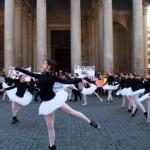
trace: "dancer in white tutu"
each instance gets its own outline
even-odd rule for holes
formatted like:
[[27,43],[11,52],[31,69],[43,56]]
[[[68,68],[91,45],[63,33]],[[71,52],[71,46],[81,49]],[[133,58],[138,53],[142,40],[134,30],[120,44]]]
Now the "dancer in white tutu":
[[144,93],[145,91],[143,84],[142,78],[138,75],[136,75],[132,80],[131,84],[132,94],[132,102],[133,106],[132,113],[132,117],[134,117],[137,111],[137,107],[138,105],[141,109],[141,106],[138,99],[140,95]]
[[113,101],[112,92],[113,90],[117,90],[117,88],[119,85],[115,83],[115,81],[114,76],[110,73],[107,74],[107,79],[106,83],[104,83],[103,89],[108,91],[107,104],[111,104],[109,103]]
[[86,78],[82,78],[88,82],[88,83],[83,84],[84,86],[84,87],[81,93],[83,94],[83,98],[84,102],[82,105],[85,105],[83,106],[87,105],[87,97],[86,99],[87,95],[89,95],[94,94],[98,99],[99,100],[102,102],[103,102],[103,99],[97,94],[99,93],[96,93],[97,86],[95,85],[95,81],[91,81],[88,77],[84,77]]
[[[144,79],[144,87],[145,91],[143,96],[141,96],[138,100],[138,104],[142,111],[143,111],[148,123],[150,123],[150,77],[149,73],[146,73]],[[144,100],[146,102],[147,106],[147,112],[143,104]]]
[[28,91],[30,90],[30,86],[25,82],[25,77],[24,75],[20,75],[18,80],[14,80],[14,85],[13,85],[9,87],[6,86],[8,85],[3,85],[4,87],[5,88],[0,91],[6,91],[7,94],[10,100],[11,102],[12,100],[12,124],[14,124],[20,120],[17,119],[17,115],[21,108],[21,105],[24,106],[28,105],[31,101],[32,99],[32,94]]
[[116,93],[117,97],[119,94],[120,96],[121,94],[123,98],[122,97],[122,102],[121,107],[124,109],[126,101],[127,101],[127,99],[126,95],[123,95],[122,94],[122,90],[126,88],[126,78],[127,80],[126,76],[127,78],[126,74],[122,73],[120,73],[120,80],[118,89]]
[[54,120],[54,111],[58,109],[68,114],[79,118],[89,124],[95,128],[99,128],[99,125],[91,120],[83,114],[73,109],[68,105],[64,102],[67,100],[67,93],[64,91],[60,91],[55,94],[53,91],[53,87],[55,82],[58,82],[66,84],[73,84],[79,82],[87,83],[86,81],[81,79],[71,80],[65,80],[55,76],[52,72],[54,70],[56,62],[52,60],[46,60],[42,66],[42,69],[43,73],[41,74],[36,74],[22,69],[16,68],[15,69],[30,76],[37,78],[39,81],[39,85],[41,101],[42,101],[39,108],[39,114],[44,116],[48,131],[49,139],[49,149],[52,150],[56,150],[55,139]]
[[[2,84],[2,87],[5,88],[7,88],[13,85],[14,84],[14,80],[16,79],[12,79],[11,75],[12,76],[10,73],[5,73],[7,72],[3,71],[3,75],[2,73],[4,80]],[[7,94],[8,92],[9,94],[10,90],[6,92],[4,92],[2,100],[4,101]]]
[[[130,73],[129,72],[129,76],[130,77],[126,76],[125,83],[125,89],[124,87],[121,91],[121,95],[123,96],[127,96],[125,97],[127,98],[129,102],[129,106],[128,111],[130,112],[132,111],[132,116],[133,118],[136,114],[137,110],[137,104],[140,108],[140,105],[138,101],[138,98],[140,94],[144,93],[145,89],[144,90],[142,80],[140,76],[135,76],[134,74]],[[131,109],[132,106],[132,110]]]

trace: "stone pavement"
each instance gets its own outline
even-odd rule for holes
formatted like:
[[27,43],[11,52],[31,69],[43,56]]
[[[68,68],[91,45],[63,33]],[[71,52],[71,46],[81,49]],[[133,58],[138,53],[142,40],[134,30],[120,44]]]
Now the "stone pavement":
[[[97,100],[95,96],[89,96],[88,99],[89,105],[85,106],[81,106],[82,102],[68,102],[68,104],[77,110],[82,112],[91,118],[101,123],[101,129],[95,129],[83,122],[75,118],[73,118],[59,111],[56,111],[56,118],[55,122],[56,134],[56,143],[58,147],[58,150],[150,150],[150,125],[145,123],[145,119],[143,114],[139,110],[135,118],[131,118],[131,116],[126,109],[123,110],[120,108],[121,98],[116,97],[111,105],[106,105],[107,102],[101,103]],[[48,139],[47,130],[42,116],[38,116],[38,108],[39,104],[38,102],[34,102],[28,106],[23,108],[21,112],[19,117],[20,121],[18,124],[12,125],[10,124],[11,120],[11,106],[8,100],[2,102],[2,96],[0,96],[0,150],[47,150],[48,143]]]

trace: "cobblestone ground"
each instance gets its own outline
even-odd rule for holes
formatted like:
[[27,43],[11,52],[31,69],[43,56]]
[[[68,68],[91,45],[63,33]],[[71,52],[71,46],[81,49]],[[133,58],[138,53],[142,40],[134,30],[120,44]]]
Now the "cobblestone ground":
[[[68,102],[68,104],[77,110],[82,112],[91,118],[101,123],[101,129],[95,129],[83,122],[75,118],[73,118],[59,111],[56,111],[56,118],[55,122],[56,134],[56,143],[58,147],[58,150],[150,150],[150,125],[146,123],[144,116],[139,110],[134,118],[131,118],[131,114],[128,113],[126,109],[123,110],[120,108],[121,98],[119,97],[114,98],[114,102],[110,105],[106,105],[107,102],[101,103],[97,100],[95,96],[88,96],[88,106],[82,106],[82,101],[76,102]],[[48,139],[47,130],[42,116],[38,116],[38,110],[39,102],[33,102],[28,106],[23,108],[20,113],[19,117],[20,121],[19,124],[11,125],[11,105],[7,98],[6,101],[2,102],[2,96],[0,96],[0,150],[47,150],[48,144]],[[107,98],[103,97],[105,99]]]

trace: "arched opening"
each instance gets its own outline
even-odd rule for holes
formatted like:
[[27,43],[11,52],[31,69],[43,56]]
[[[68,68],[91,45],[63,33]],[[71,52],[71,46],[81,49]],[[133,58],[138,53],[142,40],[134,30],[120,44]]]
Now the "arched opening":
[[114,36],[113,34],[114,39],[113,43],[114,55],[114,70],[115,72],[128,71],[130,70],[130,60],[131,60],[130,58],[131,56],[129,48],[129,38],[128,40],[129,36],[127,30],[120,24],[118,22],[114,22],[113,25],[113,30]]
[[56,60],[57,64],[58,64],[56,69],[58,70],[63,69],[63,71],[65,71],[70,72],[71,64],[70,66],[71,62],[71,58],[70,53],[71,53],[70,48],[70,31],[68,30],[52,30],[51,33],[51,44],[52,48],[51,46],[52,52],[52,58]]
[[56,60],[58,65],[57,64],[56,70],[61,70],[69,72],[71,71],[71,56],[70,33],[70,0],[50,0],[52,1],[47,0],[47,10],[48,34],[48,56]]

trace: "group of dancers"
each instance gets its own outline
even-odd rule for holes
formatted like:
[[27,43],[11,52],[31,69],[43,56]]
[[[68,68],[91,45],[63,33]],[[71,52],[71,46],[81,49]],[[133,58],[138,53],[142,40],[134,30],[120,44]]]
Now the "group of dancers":
[[[0,88],[0,92],[5,92],[8,96],[12,104],[12,124],[19,123],[18,114],[22,106],[26,106],[31,103],[32,99],[33,99],[32,92],[34,88],[36,82],[36,88],[39,94],[41,101],[39,108],[39,115],[43,115],[47,126],[49,139],[49,150],[56,150],[55,140],[54,117],[54,112],[58,109],[68,114],[76,117],[82,120],[90,125],[95,128],[99,128],[100,126],[99,124],[93,121],[86,116],[82,113],[71,108],[66,102],[69,94],[69,99],[71,99],[72,92],[75,96],[75,102],[77,99],[77,95],[81,100],[81,93],[84,101],[83,106],[87,105],[87,96],[92,94],[96,95],[97,99],[101,102],[104,102],[103,98],[98,94],[102,91],[107,92],[108,96],[107,97],[107,104],[110,104],[113,100],[113,94],[114,92],[117,96],[120,95],[122,96],[122,102],[121,107],[124,108],[126,103],[128,103],[128,111],[132,113],[131,116],[134,117],[139,107],[142,111],[149,124],[150,122],[150,76],[147,72],[144,76],[140,76],[132,73],[121,73],[117,75],[112,75],[114,74],[109,73],[103,77],[100,73],[93,79],[88,78],[87,74],[84,74],[81,79],[76,73],[74,77],[70,74],[65,74],[61,72],[59,75],[55,73],[55,68],[56,62],[53,60],[47,60],[42,64],[42,73],[35,73],[28,71],[24,69],[12,67],[8,68],[12,71],[15,70],[22,73],[16,78],[13,78],[4,74],[5,81]],[[56,83],[63,84],[63,89],[54,91],[54,86]],[[35,79],[35,83],[31,80],[30,82],[26,82],[25,76],[27,75]],[[79,83],[82,83],[83,87],[82,86],[82,91],[80,90]],[[146,101],[147,109],[146,109],[144,103],[142,102]]]
[[[147,123],[150,123],[150,74],[148,73],[142,76],[143,75],[139,75],[131,73],[122,73],[114,75],[110,73],[106,74],[107,80],[101,87],[102,89],[107,91],[108,96],[107,97],[107,104],[110,104],[113,99],[113,94],[115,94],[117,96],[122,96],[122,102],[121,107],[123,108],[125,107],[125,103],[128,103],[128,112],[131,112],[131,116],[133,117],[136,115],[138,108],[142,111],[147,121]],[[147,103],[143,104],[144,100]],[[145,109],[145,104],[148,107],[146,108]]]
[[78,118],[95,128],[100,128],[99,124],[93,121],[82,113],[71,108],[66,102],[68,95],[66,91],[64,90],[59,90],[56,94],[53,90],[53,89],[55,82],[57,82],[65,84],[76,84],[80,82],[84,84],[90,84],[85,80],[80,78],[72,79],[63,79],[55,75],[54,72],[55,67],[56,63],[54,60],[47,60],[49,59],[45,60],[42,66],[42,73],[35,73],[19,68],[11,67],[8,69],[12,70],[16,70],[23,73],[24,74],[19,75],[18,79],[13,79],[9,77],[5,76],[5,84],[4,82],[3,87],[0,91],[1,92],[5,91],[7,94],[9,98],[12,103],[12,124],[19,122],[17,115],[21,107],[21,106],[25,106],[29,104],[32,100],[32,96],[29,91],[32,89],[30,84],[28,84],[25,80],[25,75],[31,76],[37,80],[38,80],[39,96],[40,94],[41,102],[39,108],[39,115],[43,115],[47,126],[49,139],[49,144],[48,148],[51,150],[56,150],[55,139],[54,118],[54,111],[58,109],[70,115]]
[[[84,86],[81,93],[82,93],[83,101],[84,101],[83,105],[87,105],[87,97],[88,95],[95,94],[100,101],[103,102],[103,100],[101,96],[100,98],[100,93],[105,93],[106,91],[107,95],[107,101],[106,99],[107,104],[110,104],[113,100],[113,95],[120,96],[122,96],[122,102],[121,107],[124,108],[125,108],[125,103],[129,104],[128,105],[128,112],[131,112],[131,116],[133,117],[136,115],[138,108],[142,111],[147,121],[147,123],[150,123],[150,74],[148,73],[147,73],[144,75],[143,76],[131,73],[125,73],[115,74],[109,73],[103,76],[100,74],[99,74],[93,79],[92,80],[85,75],[83,78],[85,80],[89,83],[85,84],[84,85]],[[144,104],[142,103],[147,102]],[[145,106],[146,104],[146,108]]]

